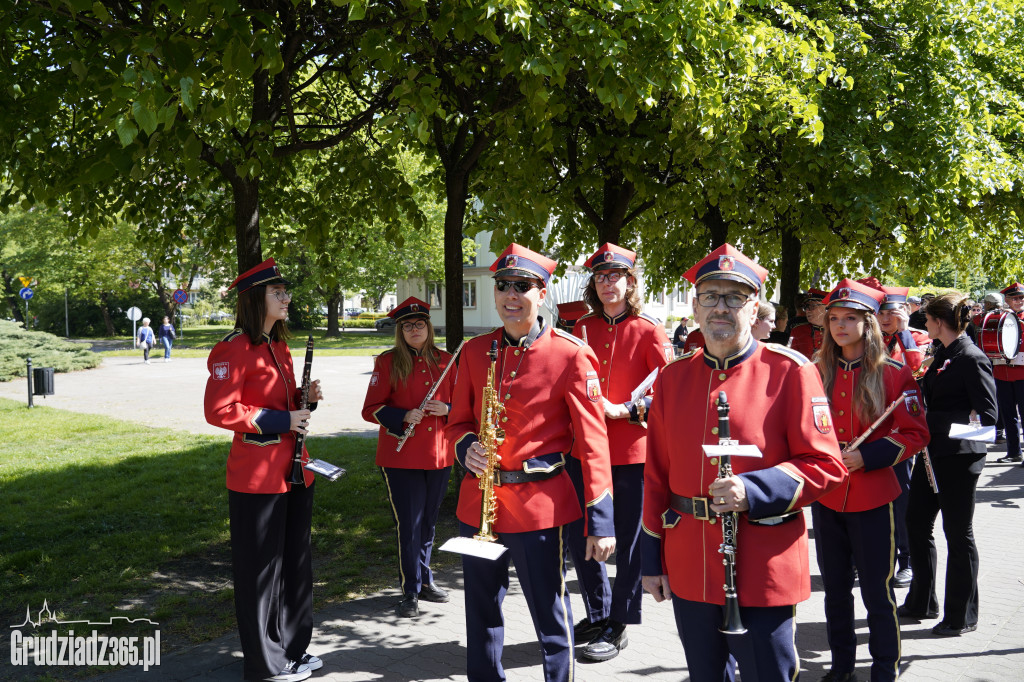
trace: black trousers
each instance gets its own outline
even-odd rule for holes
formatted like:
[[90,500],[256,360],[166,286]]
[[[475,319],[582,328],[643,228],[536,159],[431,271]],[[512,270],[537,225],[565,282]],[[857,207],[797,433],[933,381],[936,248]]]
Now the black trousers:
[[978,624],[978,580],[979,556],[973,534],[973,519],[976,487],[980,474],[979,460],[984,460],[985,454],[960,454],[932,458],[939,494],[934,493],[928,483],[923,462],[913,470],[907,517],[913,579],[905,604],[911,610],[917,613],[939,610],[935,585],[937,557],[933,533],[937,513],[942,512],[942,526],[947,544],[945,595],[942,621],[955,628]]
[[229,509],[236,616],[244,659],[243,673],[244,679],[262,679],[279,673],[289,661],[301,658],[310,643],[313,623],[312,608],[311,522],[314,485],[293,486],[289,492],[280,494],[254,494],[229,491]]

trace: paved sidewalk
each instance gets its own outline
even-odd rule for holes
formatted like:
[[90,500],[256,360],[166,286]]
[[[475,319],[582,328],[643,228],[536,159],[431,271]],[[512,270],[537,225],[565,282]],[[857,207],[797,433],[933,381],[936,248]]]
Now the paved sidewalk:
[[[904,671],[901,680],[912,681],[1024,682],[1024,467],[993,463],[1001,453],[993,450],[979,486],[975,530],[981,555],[980,574],[981,619],[978,631],[958,638],[935,638],[929,632],[936,620],[902,626]],[[340,682],[379,680],[386,682],[450,680],[466,680],[464,603],[459,571],[438,574],[438,582],[450,590],[453,601],[442,605],[422,603],[420,619],[397,620],[392,609],[400,597],[395,589],[318,612],[311,651],[323,657],[326,666],[311,678]],[[177,359],[165,365],[160,359],[146,367],[139,359],[107,358],[100,369],[56,376],[56,395],[38,403],[62,409],[111,415],[149,425],[218,433],[204,424],[201,407],[206,371],[203,359]],[[680,681],[688,677],[670,606],[645,598],[643,625],[629,627],[629,645],[618,658],[599,664],[576,664],[576,680],[619,680]],[[372,363],[370,358],[318,358],[313,376],[322,378],[327,396],[312,425],[317,433],[373,433],[358,416]],[[163,657],[157,670],[126,669],[97,678],[105,680],[241,680],[241,661],[237,638],[231,635]],[[506,643],[504,660],[509,680],[542,680],[540,658],[532,623],[518,584],[514,580],[505,603]],[[830,659],[824,630],[823,597],[811,545],[813,596],[797,608],[798,638],[804,681],[817,681],[828,668]],[[858,661],[860,680],[868,680],[869,659],[864,609],[856,595],[859,640]],[[0,396],[25,400],[25,380],[0,384]],[[569,570],[575,618],[583,612],[574,574]],[[946,549],[939,529],[940,595]],[[901,604],[907,590],[899,589],[896,597]]]

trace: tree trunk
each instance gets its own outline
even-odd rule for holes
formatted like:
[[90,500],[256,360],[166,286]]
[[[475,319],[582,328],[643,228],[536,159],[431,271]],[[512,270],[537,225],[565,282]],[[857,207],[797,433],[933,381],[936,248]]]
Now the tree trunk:
[[728,242],[728,225],[723,217],[719,206],[715,205],[708,205],[702,221],[706,228],[710,237],[711,242],[710,247],[713,250]]
[[263,261],[259,223],[259,190],[260,182],[259,178],[240,177],[236,175],[231,180],[234,202],[234,212],[236,239],[236,251],[239,275]]
[[111,337],[115,336],[116,333],[110,313],[108,300],[110,295],[106,292],[100,293],[101,311],[106,328],[107,336]]
[[464,281],[464,268],[462,246],[464,222],[468,197],[468,173],[452,170],[447,173],[446,182],[446,209],[444,227],[445,304],[445,325],[446,347],[449,352],[454,352],[463,339],[464,327],[462,297]]
[[327,300],[327,328],[326,337],[340,337],[339,322],[339,317],[338,313],[340,305],[344,299],[342,292],[334,292]]
[[603,189],[602,210],[602,218],[601,223],[597,225],[598,241],[596,246],[600,246],[606,243],[621,244],[623,226],[631,202],[636,193],[634,185],[622,177],[621,173],[616,172],[605,178]]
[[791,226],[787,225],[781,229],[780,290],[780,303],[786,306],[789,311],[790,319],[796,317],[795,299],[800,289],[800,276],[802,243]]

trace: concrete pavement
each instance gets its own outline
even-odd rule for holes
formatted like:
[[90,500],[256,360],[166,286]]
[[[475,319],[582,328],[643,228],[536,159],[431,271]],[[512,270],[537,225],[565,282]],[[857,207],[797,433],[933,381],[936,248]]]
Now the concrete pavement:
[[[993,463],[1000,453],[993,449],[979,485],[975,529],[981,556],[980,575],[981,618],[978,631],[958,638],[936,638],[929,633],[936,621],[902,625],[903,681],[1024,682],[1024,510],[1024,467]],[[322,657],[326,665],[311,678],[343,682],[370,680],[465,680],[465,623],[460,571],[454,570],[436,576],[452,595],[450,604],[421,604],[422,617],[412,620],[396,619],[393,609],[399,598],[397,588],[317,612],[312,652]],[[223,433],[204,424],[201,406],[206,374],[204,359],[177,359],[165,365],[159,358],[147,367],[140,359],[110,358],[98,369],[56,376],[56,395],[38,402],[61,409],[109,415],[145,424],[200,432]],[[687,680],[685,661],[669,605],[646,598],[643,625],[629,627],[629,646],[616,659],[600,664],[576,665],[577,680]],[[317,434],[373,433],[358,416],[373,360],[366,358],[318,358],[313,375],[322,379],[327,397],[311,425]],[[241,680],[241,656],[235,634],[165,656],[159,667],[146,673],[129,668],[99,677],[105,680]],[[514,580],[505,603],[506,627],[505,664],[509,680],[542,680],[539,651],[528,609]],[[811,544],[811,568],[814,579],[812,599],[797,606],[798,640],[804,680],[818,680],[829,667],[830,658],[824,628],[823,596]],[[869,664],[865,612],[857,596],[859,679],[867,681]],[[25,380],[0,384],[0,396],[25,400]],[[569,570],[575,618],[583,613],[574,574]],[[938,532],[941,595],[946,546]],[[896,597],[901,604],[907,590],[899,589]]]

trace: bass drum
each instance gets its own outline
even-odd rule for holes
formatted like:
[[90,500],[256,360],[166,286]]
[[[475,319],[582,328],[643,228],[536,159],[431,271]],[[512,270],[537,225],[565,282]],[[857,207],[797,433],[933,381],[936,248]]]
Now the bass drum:
[[978,330],[978,344],[988,357],[994,359],[1012,360],[1021,350],[1022,334],[1022,324],[1016,314],[1010,311],[994,311],[974,318],[974,323]]

